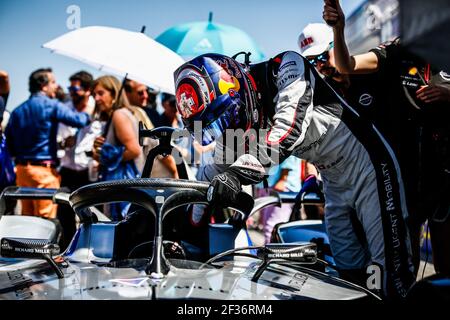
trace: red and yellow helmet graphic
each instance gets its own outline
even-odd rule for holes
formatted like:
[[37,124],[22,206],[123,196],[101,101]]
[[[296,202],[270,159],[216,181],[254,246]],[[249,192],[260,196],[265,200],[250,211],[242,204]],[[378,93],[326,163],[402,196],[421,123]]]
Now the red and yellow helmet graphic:
[[176,97],[178,110],[183,118],[189,118],[203,111],[207,105],[211,103],[215,99],[216,95],[212,82],[204,68],[200,69],[193,65],[187,65],[179,71],[176,80]]
[[[249,127],[253,122],[253,111],[255,107],[255,97],[254,88],[246,72],[245,68],[236,61],[226,56],[217,54],[207,54],[195,58],[177,69],[174,74],[176,91],[177,106],[180,113],[186,126],[192,125],[192,120],[201,120],[206,125],[213,123],[215,119],[219,119],[225,113],[233,115],[233,119],[228,119],[227,122],[233,122],[235,126]],[[229,108],[233,108],[232,113]]]

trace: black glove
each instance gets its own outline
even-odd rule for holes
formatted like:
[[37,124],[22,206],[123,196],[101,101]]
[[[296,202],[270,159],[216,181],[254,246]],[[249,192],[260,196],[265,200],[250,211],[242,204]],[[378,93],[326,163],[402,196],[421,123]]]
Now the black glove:
[[[241,183],[238,177],[231,171],[226,171],[225,173],[215,176],[211,182],[207,192],[207,199],[210,204],[217,208],[221,209],[229,207],[239,208],[243,209],[245,207],[246,214],[239,211],[235,211],[228,221],[228,223],[238,228],[244,228],[248,216],[254,203],[253,199],[248,195],[241,193]],[[242,201],[249,205],[247,206],[243,205]]]
[[211,182],[207,192],[207,199],[210,204],[218,207],[225,208],[232,205],[236,203],[237,197],[241,190],[241,183],[237,176],[229,171],[224,172],[224,173],[216,175]]
[[242,226],[245,222],[253,207],[254,201],[251,196],[241,193],[241,186],[244,185],[255,184],[262,181],[265,176],[265,170],[256,158],[250,155],[246,154],[238,158],[238,160],[223,173],[215,176],[211,182],[207,192],[207,199],[209,203],[217,208],[224,208],[231,207],[238,208],[246,214],[244,214],[237,212],[230,218],[229,223],[235,225]]

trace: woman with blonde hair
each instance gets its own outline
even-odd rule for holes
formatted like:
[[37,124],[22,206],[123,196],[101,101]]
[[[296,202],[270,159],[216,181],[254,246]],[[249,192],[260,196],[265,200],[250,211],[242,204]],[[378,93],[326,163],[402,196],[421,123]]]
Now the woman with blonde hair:
[[[107,122],[103,136],[98,137],[94,143],[93,156],[100,164],[100,181],[116,180],[134,178],[138,177],[142,171],[145,159],[141,148],[138,142],[138,124],[124,92],[120,92],[121,84],[119,80],[113,76],[102,76],[94,81],[93,90],[93,94],[99,119]],[[112,220],[121,220],[129,207],[122,204],[109,205],[110,212],[104,212],[110,215]]]

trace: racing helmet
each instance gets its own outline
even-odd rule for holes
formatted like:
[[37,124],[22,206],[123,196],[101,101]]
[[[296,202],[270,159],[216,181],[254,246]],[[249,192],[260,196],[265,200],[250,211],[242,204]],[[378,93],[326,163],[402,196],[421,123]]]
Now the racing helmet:
[[[249,130],[258,120],[258,114],[256,106],[256,87],[251,77],[242,65],[230,57],[218,54],[206,54],[195,58],[179,67],[174,73],[177,107],[185,127],[202,145],[207,145],[218,139],[227,129],[238,129]],[[199,135],[201,130],[201,141]]]

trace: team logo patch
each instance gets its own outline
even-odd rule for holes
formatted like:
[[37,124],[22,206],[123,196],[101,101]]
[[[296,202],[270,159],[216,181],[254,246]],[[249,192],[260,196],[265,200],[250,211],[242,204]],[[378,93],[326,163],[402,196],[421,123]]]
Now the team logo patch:
[[364,106],[369,106],[371,105],[373,101],[373,97],[369,94],[365,93],[366,94],[362,94],[359,99],[359,103]]
[[314,39],[311,37],[309,37],[302,40],[300,45],[303,50],[305,47],[314,43]]
[[419,72],[417,68],[415,67],[411,67],[410,69],[409,67],[408,74],[411,76],[416,76]]
[[224,59],[218,59],[214,61],[219,65],[222,70],[219,71],[219,79],[217,84],[219,90],[221,94],[225,94],[230,92],[232,90],[239,93],[240,88],[240,84],[238,79],[242,78],[242,74],[238,66],[232,60]]
[[239,78],[237,79],[242,78],[242,73],[241,73],[239,68],[234,61],[227,59],[219,59],[221,60],[216,60],[216,62],[223,70],[224,71],[232,77]]

